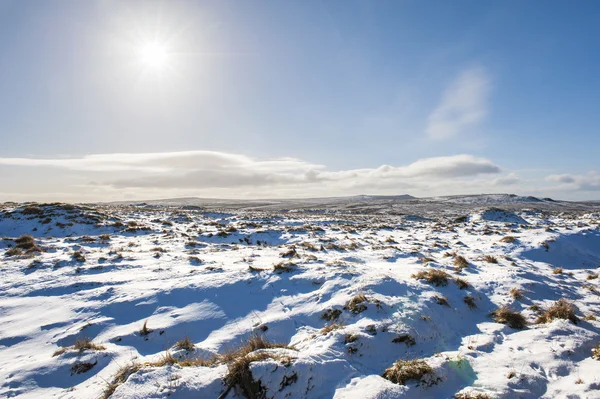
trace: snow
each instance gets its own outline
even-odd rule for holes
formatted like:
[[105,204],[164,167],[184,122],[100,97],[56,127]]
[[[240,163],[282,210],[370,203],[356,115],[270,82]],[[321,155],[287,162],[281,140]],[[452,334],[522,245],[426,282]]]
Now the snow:
[[[0,219],[0,397],[99,398],[122,366],[135,363],[138,369],[114,389],[111,398],[215,398],[224,393],[228,365],[221,362],[209,365],[156,364],[168,352],[178,359],[208,358],[239,348],[253,333],[290,348],[260,349],[270,355],[248,365],[253,380],[259,382],[265,398],[448,398],[458,393],[484,393],[494,398],[600,398],[600,361],[591,358],[592,349],[600,344],[600,322],[586,316],[600,316],[600,253],[600,233],[598,211],[549,211],[478,208],[476,203],[462,222],[446,217],[381,214],[379,207],[371,212],[264,212],[225,208],[208,211],[194,206],[191,200],[184,206],[89,205],[85,206],[4,204]],[[435,370],[428,380],[408,380],[405,385],[393,384],[381,375],[398,360],[422,359]],[[558,319],[546,324],[536,324],[537,307],[546,308],[562,297],[574,303],[579,323]],[[489,313],[504,304],[523,314],[530,325],[521,331],[493,321]],[[451,277],[446,285],[435,286],[412,276],[422,270],[444,270]],[[10,255],[17,236],[31,234],[42,251]],[[70,347],[85,336],[105,349],[79,351]],[[453,252],[466,258],[470,265],[458,273],[453,266]],[[196,345],[191,352],[173,346],[186,336]],[[352,312],[349,302],[362,293],[365,305]],[[242,391],[236,386],[225,397],[242,398]],[[77,364],[92,365],[88,370],[77,374],[72,367]],[[339,319],[324,320],[323,313],[339,311]],[[458,276],[470,285],[463,290],[453,282]],[[469,294],[478,306],[472,310],[463,300]],[[510,289],[521,289],[522,299],[511,297]],[[398,337],[407,335],[415,341],[392,342]],[[79,251],[86,261],[74,259],[73,252]],[[507,236],[515,237],[513,242],[500,241]],[[146,321],[149,334],[140,333]],[[442,295],[448,305],[438,304]]]

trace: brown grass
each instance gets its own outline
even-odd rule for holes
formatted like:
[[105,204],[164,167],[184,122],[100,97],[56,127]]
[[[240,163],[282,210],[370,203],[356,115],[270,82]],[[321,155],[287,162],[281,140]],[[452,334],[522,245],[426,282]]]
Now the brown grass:
[[504,236],[500,241],[504,243],[513,243],[517,241],[517,239],[513,236]]
[[344,308],[350,311],[355,314],[359,314],[367,309],[367,305],[364,303],[368,301],[367,297],[363,294],[358,294],[350,300]]
[[274,272],[279,274],[281,273],[288,272],[292,272],[296,266],[297,265],[292,262],[280,262],[274,265]]
[[457,285],[460,290],[469,288],[470,285],[469,284],[466,280],[460,278],[456,278],[455,280],[455,284]]
[[409,334],[402,334],[396,337],[397,338],[392,339],[392,343],[404,343],[408,346],[414,346],[416,343],[416,339]]
[[143,325],[139,332],[140,334],[140,336],[146,336],[148,335],[153,331],[147,327],[147,320],[145,320]]
[[512,328],[518,329],[522,329],[526,327],[527,323],[526,319],[518,312],[513,311],[506,306],[503,306],[498,309],[492,312],[491,315],[494,320],[499,323],[505,324]]
[[570,302],[564,299],[559,299],[539,316],[536,321],[539,324],[544,323],[548,323],[556,319],[562,319],[569,320],[576,325],[579,320],[575,313],[575,306]]
[[523,293],[521,289],[514,287],[509,291],[509,294],[516,300],[521,300],[523,297]]
[[337,320],[342,313],[342,311],[338,309],[328,309],[321,315],[321,319],[332,321]]
[[432,367],[422,360],[415,359],[405,361],[401,360],[397,361],[390,367],[385,370],[382,377],[396,384],[404,385],[408,380],[415,380],[419,381],[423,377],[427,375],[435,375]]
[[446,286],[448,282],[449,275],[444,271],[436,269],[430,269],[421,271],[411,276],[416,279],[424,280],[428,283],[432,284],[436,286]]
[[553,274],[558,275],[558,274],[562,274],[563,273],[563,269],[562,267],[558,267],[554,269],[553,270]]
[[176,349],[180,349],[188,351],[191,351],[195,349],[195,346],[193,342],[186,336],[183,340],[178,341],[174,346]]
[[453,264],[455,267],[455,271],[460,272],[464,269],[468,267],[469,265],[468,261],[462,256],[459,255],[454,258]]
[[600,360],[600,344],[599,344],[594,348],[592,349],[592,353],[591,357],[596,360]]
[[64,347],[59,349],[54,352],[53,357],[58,356],[64,353],[70,349],[79,351],[81,353],[87,350],[101,351],[107,349],[103,346],[98,344],[93,343],[89,338],[80,338],[76,340],[75,345],[68,347]]
[[113,378],[112,382],[109,382],[100,397],[100,399],[108,399],[120,385],[127,381],[130,376],[140,370],[140,365],[136,362],[132,362],[124,366],[121,366]]
[[321,332],[322,335],[326,335],[330,332],[340,329],[342,329],[344,326],[342,324],[336,323],[332,323],[322,328],[320,332]]
[[489,395],[485,393],[477,392],[466,392],[464,393],[459,393],[454,395],[454,399],[491,399],[493,398]]
[[497,258],[491,255],[485,255],[483,258],[483,260],[489,263],[497,264],[498,262]]
[[475,300],[472,296],[468,295],[466,296],[465,296],[463,300],[465,304],[467,304],[470,309],[476,309],[477,307]]

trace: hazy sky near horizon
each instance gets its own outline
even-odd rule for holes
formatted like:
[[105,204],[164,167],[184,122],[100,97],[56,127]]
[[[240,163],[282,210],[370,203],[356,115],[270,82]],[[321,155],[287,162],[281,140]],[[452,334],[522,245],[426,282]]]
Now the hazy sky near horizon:
[[417,196],[481,193],[512,193],[569,199],[600,199],[600,78],[600,3],[596,1],[336,1],[154,1],[0,0],[0,201],[95,201],[193,196],[229,198],[273,198],[406,193]]

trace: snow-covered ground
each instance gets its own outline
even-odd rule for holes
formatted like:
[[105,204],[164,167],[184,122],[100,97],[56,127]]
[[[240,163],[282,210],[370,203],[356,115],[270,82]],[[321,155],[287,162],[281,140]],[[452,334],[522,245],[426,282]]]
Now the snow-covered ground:
[[[600,213],[476,209],[460,218],[427,218],[370,214],[333,214],[302,212],[205,212],[198,207],[21,205],[4,204],[0,218],[0,396],[40,398],[232,398],[253,397],[276,398],[548,398],[600,398],[600,361],[591,356],[600,343]],[[388,380],[393,365],[408,372],[409,359],[429,367],[422,376],[409,374],[402,384]],[[514,329],[490,313],[504,306],[523,315],[527,325]],[[576,318],[553,318],[544,313],[561,298],[570,302]],[[188,345],[176,344],[188,337]]]

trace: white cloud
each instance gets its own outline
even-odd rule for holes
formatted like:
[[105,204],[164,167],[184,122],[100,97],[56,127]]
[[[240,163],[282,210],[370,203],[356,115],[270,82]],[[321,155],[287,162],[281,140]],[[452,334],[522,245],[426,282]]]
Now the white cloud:
[[496,186],[503,186],[514,185],[520,182],[520,178],[514,173],[510,173],[510,174],[503,176],[498,177],[493,180],[493,184]]
[[[141,198],[145,196],[160,197],[175,195],[192,195],[242,197],[262,197],[344,195],[369,191],[398,193],[408,190],[414,191],[431,190],[461,179],[469,179],[481,175],[497,174],[501,172],[501,168],[487,159],[464,154],[451,156],[421,159],[407,165],[399,166],[385,165],[375,168],[330,171],[324,166],[293,158],[259,159],[243,155],[209,151],[187,151],[181,152],[130,154],[100,154],[64,159],[0,158],[0,164],[18,168],[22,181],[43,171],[56,182],[45,179],[45,187],[53,183],[58,191],[65,191],[66,183],[75,190],[93,189],[96,195],[120,196],[124,193]],[[20,190],[30,190],[24,186]],[[13,193],[18,188],[12,187]]]
[[587,175],[567,174],[560,174],[550,175],[546,177],[546,181],[558,183],[572,189],[584,191],[593,191],[600,190],[600,172],[596,171],[590,171]]
[[461,73],[449,87],[444,92],[440,103],[436,109],[430,114],[426,131],[429,136],[433,139],[444,139],[452,137],[482,122],[488,113],[488,100],[491,88],[489,79],[484,69],[479,67],[469,69]]

